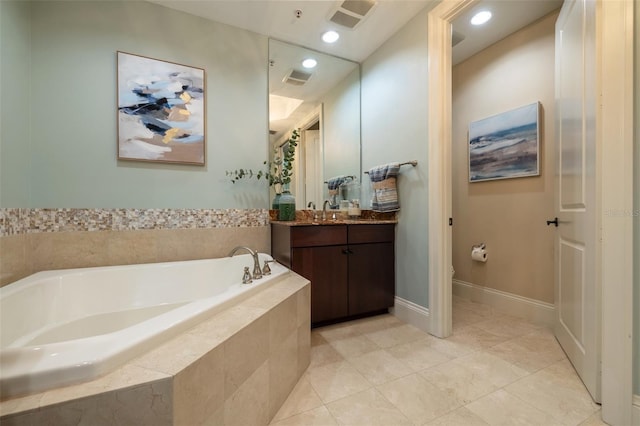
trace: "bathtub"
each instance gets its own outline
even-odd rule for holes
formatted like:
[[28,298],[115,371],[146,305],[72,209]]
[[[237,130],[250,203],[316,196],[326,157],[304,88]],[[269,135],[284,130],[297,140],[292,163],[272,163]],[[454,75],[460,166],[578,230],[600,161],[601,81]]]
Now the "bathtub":
[[[3,399],[90,380],[109,372],[133,358],[144,353],[193,326],[204,319],[264,289],[290,271],[277,263],[271,263],[272,274],[249,284],[241,284],[244,266],[253,270],[253,258],[248,254],[240,254],[231,258],[75,269],[39,272],[0,289],[0,394]],[[260,264],[272,257],[260,253]]]

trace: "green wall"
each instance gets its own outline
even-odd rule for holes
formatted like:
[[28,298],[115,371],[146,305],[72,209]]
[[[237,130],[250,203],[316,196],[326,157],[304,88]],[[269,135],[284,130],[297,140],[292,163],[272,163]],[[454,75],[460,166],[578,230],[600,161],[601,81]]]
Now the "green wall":
[[[395,161],[401,162],[415,160],[420,164],[415,168],[403,167],[398,183],[399,200],[401,208],[396,233],[396,296],[424,307],[428,306],[428,190],[427,174],[428,161],[427,86],[427,32],[428,10],[423,10],[362,63],[362,166],[364,172],[374,166]],[[363,179],[363,194],[370,194],[369,179]],[[364,199],[363,206],[370,208],[370,200]]]
[[31,33],[30,16],[31,6],[28,2],[10,1],[0,1],[0,207],[24,208],[29,206],[30,186],[30,132],[31,128],[30,113],[30,79],[31,60],[30,53]]
[[[225,177],[225,170],[243,167],[260,167],[267,155],[268,130],[267,66],[268,40],[263,36],[142,1],[32,2],[29,43],[23,45],[23,56],[31,59],[30,87],[31,133],[30,207],[229,208],[267,208],[269,192],[263,183],[252,182],[233,186]],[[118,50],[202,68],[206,71],[206,122],[207,142],[206,167],[117,161],[116,125],[116,54]],[[2,138],[2,148],[10,155],[3,162],[12,162],[18,140]],[[8,122],[9,133],[17,133],[28,127],[22,123]],[[11,192],[20,192],[14,181],[6,184]],[[11,207],[7,201],[1,207]]]
[[[360,71],[358,66],[328,93],[324,95],[322,100],[324,111],[323,134],[324,143],[323,147],[324,163],[323,175],[325,180],[341,175],[348,175],[359,176],[361,167],[360,162],[361,141],[360,128]],[[324,186],[326,193],[324,199],[328,198],[328,188]]]

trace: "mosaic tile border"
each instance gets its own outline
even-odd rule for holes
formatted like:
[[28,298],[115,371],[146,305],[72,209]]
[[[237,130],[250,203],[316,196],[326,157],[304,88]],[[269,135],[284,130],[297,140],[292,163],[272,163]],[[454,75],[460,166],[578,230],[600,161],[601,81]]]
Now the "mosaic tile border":
[[0,209],[0,236],[8,236],[29,233],[53,232],[104,231],[145,230],[154,229],[196,229],[219,228],[250,227],[269,226],[269,211],[265,209],[75,209],[71,208],[51,209]]

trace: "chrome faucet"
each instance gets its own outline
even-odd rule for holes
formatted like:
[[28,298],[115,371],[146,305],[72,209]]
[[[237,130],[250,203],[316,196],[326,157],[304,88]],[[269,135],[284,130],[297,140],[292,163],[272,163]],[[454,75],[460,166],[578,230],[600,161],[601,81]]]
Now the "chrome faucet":
[[[322,220],[325,221],[327,220],[326,215],[326,206],[329,205],[330,207],[334,206],[330,203],[332,202],[328,199],[323,202],[322,215]],[[336,218],[336,214],[334,211],[332,215],[332,220],[335,220]]]
[[233,249],[228,255],[229,258],[236,254],[236,252],[240,250],[244,250],[248,252],[252,255],[254,262],[253,279],[258,279],[262,278],[263,274],[260,267],[259,260],[257,252],[247,247],[243,246],[238,246]]

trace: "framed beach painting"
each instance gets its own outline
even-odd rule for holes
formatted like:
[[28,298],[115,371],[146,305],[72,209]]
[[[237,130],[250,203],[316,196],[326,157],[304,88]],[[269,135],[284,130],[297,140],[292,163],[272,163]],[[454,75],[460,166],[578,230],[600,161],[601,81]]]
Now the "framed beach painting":
[[470,123],[468,141],[469,163],[469,181],[473,182],[540,175],[539,162],[539,103],[535,102],[509,111]]
[[205,73],[203,69],[117,51],[118,95],[118,159],[139,161],[201,165],[205,165]]

